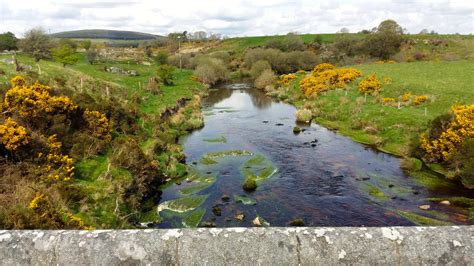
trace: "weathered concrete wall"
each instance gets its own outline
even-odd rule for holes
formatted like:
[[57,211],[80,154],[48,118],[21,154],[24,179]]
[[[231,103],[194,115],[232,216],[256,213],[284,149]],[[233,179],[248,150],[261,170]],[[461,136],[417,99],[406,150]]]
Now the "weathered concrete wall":
[[294,265],[368,264],[389,264],[394,265],[433,264],[474,265],[474,226],[456,226],[452,227],[395,227],[373,228],[248,228],[202,229],[139,230],[57,231],[0,231],[0,265],[23,264],[56,264],[65,265],[90,264],[95,265],[114,264],[167,264],[186,265],[201,264],[214,265],[235,264]]

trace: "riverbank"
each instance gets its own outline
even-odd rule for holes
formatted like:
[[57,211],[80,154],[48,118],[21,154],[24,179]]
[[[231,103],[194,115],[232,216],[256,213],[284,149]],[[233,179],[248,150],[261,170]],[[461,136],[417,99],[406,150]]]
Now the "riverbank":
[[[0,191],[0,228],[49,228],[132,228],[160,197],[158,186],[163,183],[185,175],[187,171],[184,155],[177,139],[191,130],[201,127],[203,122],[200,107],[201,98],[206,92],[204,86],[191,79],[192,71],[186,70],[174,70],[173,84],[163,85],[156,81],[157,66],[128,62],[106,61],[92,65],[88,64],[83,56],[75,66],[62,67],[59,63],[43,60],[36,62],[28,56],[19,54],[17,57],[21,65],[32,67],[27,71],[16,73],[12,64],[0,62],[2,88],[6,90],[10,88],[9,80],[17,74],[24,75],[28,82],[39,81],[50,86],[55,95],[65,95],[81,109],[97,110],[105,114],[112,124],[111,137],[110,142],[97,144],[92,136],[83,135],[77,127],[69,128],[58,121],[54,132],[60,132],[59,139],[62,144],[62,151],[74,160],[74,176],[67,182],[44,182],[37,176],[42,174],[32,170],[39,164],[38,159],[26,157],[12,163],[1,163],[1,168],[6,174],[1,180],[9,183],[9,189]],[[34,217],[38,214],[30,207],[34,199],[47,199],[40,202],[48,206],[48,218],[42,222]],[[74,124],[81,122],[73,116],[67,119]],[[12,55],[3,55],[0,59],[9,59]],[[21,163],[23,172],[19,172],[17,168]],[[30,149],[34,154],[36,146]],[[58,219],[54,224],[51,219]],[[48,131],[43,134],[53,134]]]

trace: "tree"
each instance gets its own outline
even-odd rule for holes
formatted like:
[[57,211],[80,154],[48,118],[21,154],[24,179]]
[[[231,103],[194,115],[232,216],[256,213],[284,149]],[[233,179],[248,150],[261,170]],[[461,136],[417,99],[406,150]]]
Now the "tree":
[[176,68],[170,65],[164,64],[162,65],[160,65],[157,70],[157,74],[159,78],[163,84],[168,85],[173,85],[174,74],[173,76],[175,69]]
[[96,49],[94,48],[90,49],[89,48],[86,52],[86,56],[87,60],[91,65],[94,64],[98,56],[98,53]]
[[63,68],[64,67],[69,64],[70,65],[76,64],[79,59],[79,58],[75,53],[74,49],[69,45],[65,44],[53,49],[52,54],[55,61],[63,64]]
[[30,30],[26,33],[24,38],[19,43],[19,48],[24,52],[34,57],[37,62],[42,59],[46,59],[51,57],[51,53],[52,43],[50,38],[45,32],[42,28],[35,28]]
[[368,36],[365,43],[365,46],[369,55],[383,59],[389,59],[390,56],[398,52],[402,41],[403,28],[394,21],[392,20],[385,20],[378,26],[375,32]]
[[165,64],[166,64],[168,57],[168,53],[167,53],[164,51],[160,51],[157,55],[155,59],[156,63],[160,65]]
[[337,33],[344,33],[342,34],[346,33],[349,33],[350,32],[348,28],[344,27],[340,29]]
[[81,47],[87,51],[91,48],[92,42],[89,40],[85,40],[81,42],[80,45]]
[[337,34],[333,45],[338,50],[336,51],[344,54],[348,56],[352,56],[356,53],[358,40],[356,36],[346,33],[340,33],[342,34]]
[[428,34],[429,33],[428,29],[424,29],[420,31],[420,34]]
[[0,34],[0,51],[7,50],[16,50],[17,48],[17,44],[18,40],[13,33],[9,32],[5,32],[7,33]]

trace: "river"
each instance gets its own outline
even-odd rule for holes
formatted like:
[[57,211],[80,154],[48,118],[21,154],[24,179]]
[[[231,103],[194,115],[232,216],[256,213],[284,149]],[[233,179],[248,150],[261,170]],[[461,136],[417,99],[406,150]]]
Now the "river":
[[[275,100],[267,96],[260,90],[241,84],[232,84],[209,90],[209,96],[203,99],[203,111],[205,118],[205,126],[180,139],[192,174],[184,179],[162,188],[163,192],[161,203],[158,207],[162,221],[158,226],[164,228],[202,225],[222,227],[239,226],[252,226],[258,216],[258,224],[274,226],[288,226],[291,222],[308,226],[382,226],[415,225],[414,220],[430,223],[434,221],[440,224],[458,224],[469,223],[469,212],[464,209],[431,202],[427,198],[459,196],[457,190],[444,189],[435,191],[425,187],[414,178],[408,176],[400,169],[400,159],[358,143],[316,124],[300,125],[303,132],[297,134],[292,131],[295,125],[295,107]],[[257,190],[247,192],[241,187],[247,175],[257,177]],[[431,205],[429,210],[420,209],[420,205]]]

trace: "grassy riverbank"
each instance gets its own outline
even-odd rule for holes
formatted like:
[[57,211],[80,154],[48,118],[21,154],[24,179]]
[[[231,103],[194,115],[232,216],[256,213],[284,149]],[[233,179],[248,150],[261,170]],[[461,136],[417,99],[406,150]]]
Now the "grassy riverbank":
[[[376,97],[370,96],[364,97],[357,89],[357,81],[351,83],[344,89],[333,90],[322,94],[313,99],[305,99],[300,90],[299,82],[304,75],[299,73],[299,78],[292,82],[288,91],[289,97],[298,108],[309,107],[313,108],[314,119],[323,125],[337,130],[341,133],[350,137],[357,141],[375,146],[379,149],[400,156],[408,155],[409,144],[412,139],[417,137],[420,132],[426,130],[430,121],[442,114],[449,112],[451,106],[457,103],[466,104],[474,102],[474,91],[471,90],[471,86],[474,82],[474,77],[466,74],[474,72],[474,61],[457,61],[449,62],[443,61],[441,62],[418,62],[408,63],[360,65],[352,66],[363,71],[364,77],[375,73],[380,80],[385,80],[380,95]],[[405,93],[410,93],[414,96],[424,95],[428,97],[428,101],[418,105],[413,103],[407,104],[403,103],[398,109],[398,98]],[[383,103],[383,98],[395,98],[395,102],[389,104]]]
[[[27,207],[37,191],[47,191],[50,199],[55,199],[54,208],[56,213],[70,213],[84,224],[97,228],[128,228],[133,223],[139,221],[142,214],[148,211],[159,199],[158,185],[169,180],[186,174],[186,167],[183,163],[184,155],[181,148],[176,142],[177,138],[188,131],[202,126],[202,117],[200,111],[200,97],[206,92],[200,83],[191,80],[192,72],[188,70],[174,71],[174,85],[159,84],[153,87],[149,83],[151,77],[156,76],[157,65],[144,65],[131,62],[118,62],[108,61],[92,65],[88,64],[83,55],[76,65],[66,67],[54,62],[41,60],[37,63],[27,55],[17,55],[19,63],[33,67],[30,72],[15,73],[13,65],[0,61],[0,68],[4,74],[0,76],[3,92],[10,88],[9,80],[16,75],[22,75],[32,81],[37,80],[52,87],[54,94],[66,95],[81,108],[87,108],[104,112],[113,124],[112,140],[99,150],[82,148],[80,153],[69,151],[75,162],[75,174],[71,181],[51,186],[33,178],[33,174],[27,170],[20,176],[13,177],[15,170],[10,171],[12,178],[4,177],[10,184],[11,190],[1,191],[0,226],[6,228],[56,228],[51,224],[30,224],[35,214]],[[104,71],[105,67],[137,71],[139,75],[134,76]],[[77,140],[78,132],[70,130],[63,137],[62,142]],[[26,158],[21,162],[2,166],[3,170],[21,163],[34,166],[35,161]],[[0,59],[9,59],[12,55],[1,55]],[[13,221],[14,217],[19,218],[19,222]],[[75,227],[66,221],[67,226]]]

